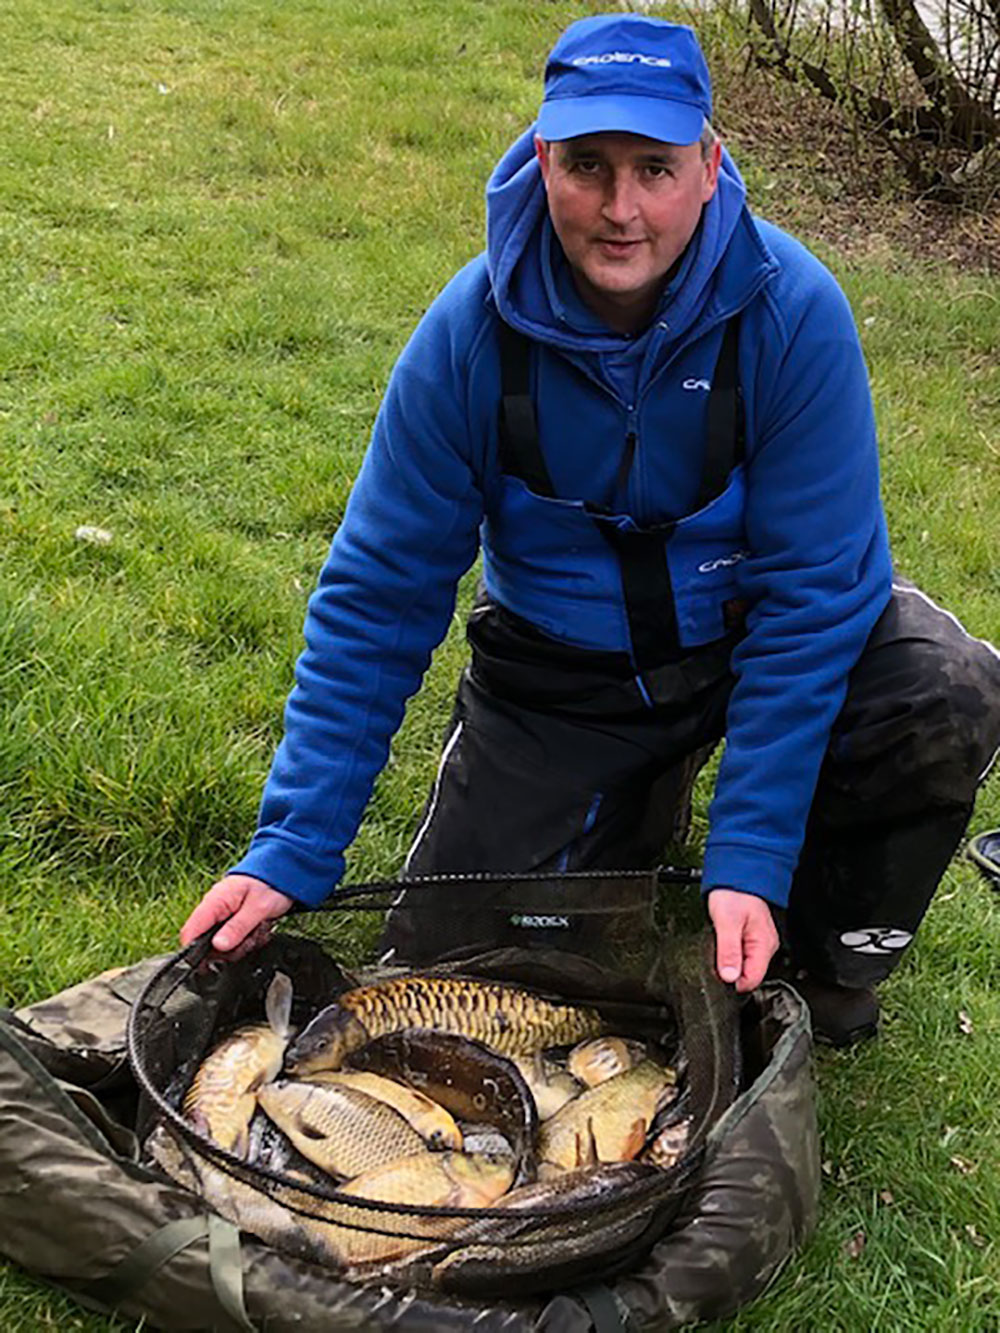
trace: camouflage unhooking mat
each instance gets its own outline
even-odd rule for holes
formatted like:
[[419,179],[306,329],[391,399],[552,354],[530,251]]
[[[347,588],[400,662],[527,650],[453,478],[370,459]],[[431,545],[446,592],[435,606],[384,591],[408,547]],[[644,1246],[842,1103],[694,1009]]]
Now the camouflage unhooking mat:
[[[240,996],[260,993],[260,981],[279,968],[293,978],[301,996],[320,996],[386,975],[378,966],[348,978],[315,940],[298,937],[291,928],[240,963],[204,959],[191,950],[104,974],[27,1009],[0,1012],[0,1252],[91,1308],[146,1321],[145,1327],[184,1330],[422,1330],[475,1329],[481,1333],[585,1333],[669,1329],[729,1315],[760,1292],[814,1227],[819,1193],[819,1158],[807,1012],[795,991],[779,983],[763,986],[735,1016],[736,1064],[717,1057],[727,1020],[707,967],[677,1004],[686,1014],[691,1056],[714,1049],[710,1106],[668,1212],[606,1261],[552,1269],[565,1280],[523,1283],[511,1272],[484,1294],[469,1295],[381,1281],[349,1282],[330,1269],[267,1244],[209,1209],[204,1200],[145,1163],[140,1146],[158,1111],[148,1094],[148,1072],[135,1065],[136,1031],[152,1031],[174,1062],[199,1059],[184,1025],[185,1004],[207,1034],[242,1020]],[[557,886],[561,911],[552,912],[552,885],[531,885],[526,911],[525,885],[501,884],[494,895],[498,917],[471,922],[495,948],[460,939],[437,973],[500,978],[575,994],[616,995],[607,982],[609,960],[587,944],[588,931],[622,923],[621,901],[656,886],[605,880]],[[631,980],[616,997],[627,1005],[638,971],[648,980],[666,962],[682,968],[685,954],[668,946],[649,918],[637,932],[635,916],[618,940],[627,942]],[[555,920],[573,923],[573,891],[587,904],[576,953],[551,935]],[[160,1013],[162,979],[170,979],[171,1014]],[[160,1020],[174,1024],[177,1051],[159,1027]],[[601,922],[601,889],[615,911]],[[699,956],[708,958],[707,939],[698,943]]]

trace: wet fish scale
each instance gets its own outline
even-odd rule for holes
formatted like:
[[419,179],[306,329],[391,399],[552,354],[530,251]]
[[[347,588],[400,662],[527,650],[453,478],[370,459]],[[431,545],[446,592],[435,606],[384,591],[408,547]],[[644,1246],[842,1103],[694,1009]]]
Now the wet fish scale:
[[354,1087],[285,1082],[268,1085],[260,1090],[259,1101],[263,1110],[287,1135],[302,1154],[330,1174],[345,1177],[355,1176],[407,1155],[422,1151],[425,1146],[418,1132],[391,1106]]
[[514,1174],[511,1162],[481,1154],[422,1151],[369,1171],[338,1189],[341,1194],[354,1196],[355,1204],[319,1199],[285,1186],[274,1194],[251,1187],[198,1156],[159,1126],[147,1142],[147,1152],[157,1164],[182,1186],[200,1194],[215,1211],[270,1244],[316,1263],[363,1272],[389,1266],[428,1248],[438,1248],[441,1240],[465,1224],[464,1219],[442,1218],[429,1213],[393,1214],[365,1207],[365,1200],[407,1204],[414,1208],[485,1207],[499,1199],[510,1186]]
[[452,1116],[438,1103],[422,1093],[394,1079],[363,1071],[320,1071],[309,1077],[317,1082],[337,1086],[354,1087],[387,1104],[404,1117],[417,1133],[433,1147],[459,1149],[463,1146],[461,1133]]
[[323,1068],[338,1069],[347,1054],[379,1036],[412,1028],[426,1028],[479,1040],[503,1055],[530,1054],[547,1046],[570,1044],[601,1033],[605,1025],[595,1009],[556,1003],[520,989],[500,983],[464,979],[415,976],[395,979],[348,992],[314,1018],[289,1052],[288,1070],[300,1074]]
[[257,1103],[257,1089],[279,1073],[291,1030],[289,1025],[292,996],[291,981],[281,972],[275,974],[268,989],[265,1005],[269,1023],[241,1027],[217,1045],[200,1066],[184,1099],[183,1113],[220,1146],[241,1156],[245,1154],[248,1144],[248,1127]]
[[524,991],[494,983],[481,983],[452,979],[407,978],[341,995],[339,1006],[350,1011],[363,1023],[372,1037],[409,1025],[432,1026],[485,1040],[505,1054],[537,1049],[539,1041],[553,1046],[574,1039],[574,1033],[597,1034],[604,1026],[596,1011],[549,1002]]
[[[560,1175],[547,1182],[525,1186],[505,1194],[494,1206],[510,1211],[511,1217],[482,1219],[468,1223],[454,1239],[463,1243],[433,1267],[433,1283],[456,1293],[477,1292],[486,1285],[505,1295],[513,1278],[520,1285],[530,1273],[552,1271],[591,1255],[597,1258],[632,1239],[648,1225],[650,1214],[627,1193],[618,1207],[612,1204],[615,1194],[650,1178],[650,1169],[633,1162],[601,1165]],[[608,1208],[597,1213],[586,1207],[593,1201],[608,1198]],[[534,1209],[559,1210],[550,1218],[530,1216]],[[523,1209],[528,1215],[521,1222],[514,1219]]]
[[583,1167],[598,1161],[612,1162],[632,1159],[642,1150],[648,1130],[662,1098],[673,1085],[673,1073],[647,1060],[631,1069],[589,1089],[542,1125],[539,1137],[538,1152],[540,1161],[565,1170]]

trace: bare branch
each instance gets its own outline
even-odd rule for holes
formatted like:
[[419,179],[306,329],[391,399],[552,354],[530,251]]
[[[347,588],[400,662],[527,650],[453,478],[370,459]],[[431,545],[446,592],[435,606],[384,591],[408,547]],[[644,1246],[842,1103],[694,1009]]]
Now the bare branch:
[[845,124],[859,144],[864,134],[874,132],[896,158],[913,191],[950,204],[995,200],[1000,194],[1000,0],[807,0],[796,13],[799,0],[747,0],[752,54],[757,63],[788,80],[807,86],[842,109]]
[[769,66],[791,82],[806,81],[826,99],[838,104],[847,103],[864,117],[871,127],[880,132],[896,132],[940,141],[945,129],[939,109],[924,107],[899,109],[887,98],[868,92],[855,84],[838,85],[825,69],[792,53],[782,39],[774,23],[768,0],[750,0],[750,13],[770,45],[770,51],[755,55],[759,64]]
[[901,52],[913,69],[931,105],[940,112],[942,130],[948,140],[973,148],[979,148],[1000,134],[1000,124],[992,114],[972,97],[954,76],[912,0],[880,0],[883,12]]

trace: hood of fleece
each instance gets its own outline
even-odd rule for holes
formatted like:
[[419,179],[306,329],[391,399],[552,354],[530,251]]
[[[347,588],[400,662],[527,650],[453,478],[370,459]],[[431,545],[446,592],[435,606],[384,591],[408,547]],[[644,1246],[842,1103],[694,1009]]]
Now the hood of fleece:
[[[546,281],[543,247],[549,245],[551,236],[545,192],[534,148],[534,125],[523,133],[502,157],[487,183],[487,266],[498,311],[507,322],[529,336],[575,351],[609,351],[619,349],[628,341],[610,330],[606,335],[569,328],[553,301],[551,284]],[[682,263],[681,280],[673,282],[665,293],[659,317],[667,321],[672,339],[680,338],[696,323],[713,291],[713,278],[738,226],[746,214],[744,181],[727,151],[723,149],[718,188],[707,207]],[[758,288],[769,267],[769,255],[754,228],[758,262],[721,277],[714,304],[720,314],[734,312]]]

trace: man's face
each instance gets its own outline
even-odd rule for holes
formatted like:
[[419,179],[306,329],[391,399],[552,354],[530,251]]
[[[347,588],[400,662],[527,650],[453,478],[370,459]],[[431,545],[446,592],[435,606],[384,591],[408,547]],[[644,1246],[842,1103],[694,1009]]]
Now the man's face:
[[635,332],[652,317],[667,273],[684,251],[698,224],[703,206],[716,190],[721,149],[717,142],[706,159],[699,144],[675,145],[628,133],[601,132],[559,142],[535,141],[553,225],[586,302],[613,328],[621,332]]

